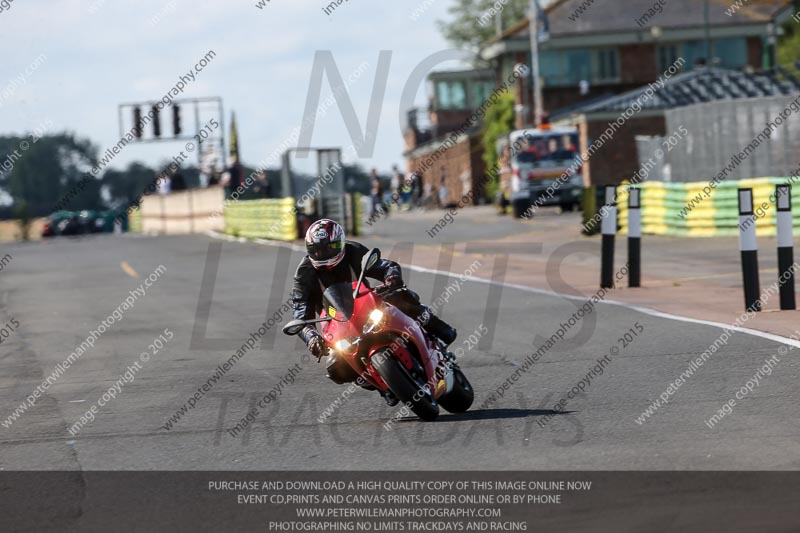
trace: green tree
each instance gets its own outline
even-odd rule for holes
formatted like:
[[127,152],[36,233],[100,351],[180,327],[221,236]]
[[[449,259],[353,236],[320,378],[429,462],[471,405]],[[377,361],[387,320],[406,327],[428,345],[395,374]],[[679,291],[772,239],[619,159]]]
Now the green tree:
[[109,170],[104,173],[102,179],[103,188],[105,188],[107,200],[109,207],[118,208],[124,208],[131,204],[129,203],[137,198],[155,178],[156,174],[155,170],[139,162],[131,162],[125,170]]
[[14,201],[15,208],[14,211],[16,219],[21,231],[22,240],[28,241],[30,237],[30,231],[31,221],[30,212],[26,200]]
[[371,184],[370,174],[358,163],[351,164],[343,164],[343,169],[346,188],[348,192],[357,192],[366,195],[370,194]]
[[483,121],[482,138],[483,160],[486,166],[488,179],[486,186],[487,198],[493,198],[497,190],[498,162],[498,155],[496,147],[498,139],[512,130],[514,126],[515,114],[515,100],[514,95],[508,92],[503,92],[499,99],[487,108]]
[[[446,21],[437,21],[440,30],[448,42],[456,47],[468,47],[476,50],[485,42],[496,34],[495,17],[491,15],[490,10],[494,9],[498,0],[455,0],[448,9],[448,13],[452,16],[452,20]],[[518,22],[528,15],[529,0],[508,0],[500,11],[503,21],[503,27],[506,28]]]
[[[11,168],[0,175],[0,187],[17,202],[26,202],[31,216],[44,216],[50,213],[59,200],[73,190],[96,161],[97,148],[89,140],[76,138],[73,134],[65,134],[47,135],[37,139],[30,136],[18,137],[14,136],[0,137],[0,161],[9,161]],[[77,194],[70,198],[69,204],[64,208],[74,210],[101,208],[100,181],[94,178]]]
[[[778,39],[776,55],[778,64],[796,74],[800,74],[800,71],[794,63],[800,61],[800,31],[796,22],[791,18],[782,25],[783,33]],[[800,12],[800,0],[795,0],[794,7],[796,12]]]

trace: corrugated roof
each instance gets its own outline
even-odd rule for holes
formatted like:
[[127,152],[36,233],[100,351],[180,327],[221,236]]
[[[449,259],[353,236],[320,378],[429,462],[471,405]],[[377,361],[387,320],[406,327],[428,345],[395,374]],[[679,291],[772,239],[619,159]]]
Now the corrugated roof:
[[[680,74],[664,82],[663,86],[655,83],[621,94],[555,111],[551,116],[552,120],[570,115],[603,112],[623,112],[638,100],[643,110],[661,110],[718,100],[774,96],[800,92],[800,80],[782,68],[753,73],[717,68],[699,68],[692,71]],[[652,87],[653,95],[646,99],[642,98]]]

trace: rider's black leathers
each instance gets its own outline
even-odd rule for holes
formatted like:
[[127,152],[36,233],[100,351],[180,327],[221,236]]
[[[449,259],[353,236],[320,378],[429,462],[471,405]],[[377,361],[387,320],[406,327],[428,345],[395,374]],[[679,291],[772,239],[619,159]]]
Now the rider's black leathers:
[[[360,243],[347,241],[345,245],[345,256],[339,264],[330,269],[315,269],[308,256],[304,257],[296,271],[291,295],[294,309],[294,318],[300,320],[310,320],[318,317],[322,310],[323,293],[328,287],[337,283],[357,281],[361,273],[362,260],[368,249]],[[450,336],[455,339],[455,330],[433,315],[428,308],[420,303],[419,298],[413,291],[403,290],[387,295],[384,300],[418,322],[433,334],[438,336],[439,330],[450,330]],[[365,277],[384,281],[394,277],[402,281],[401,266],[392,260],[381,259],[365,273]],[[329,377],[339,383],[354,381],[357,375],[348,364],[333,356],[328,358],[328,369]],[[307,345],[311,339],[319,334],[314,326],[310,325],[304,328],[299,335]],[[445,333],[445,343],[452,342]]]

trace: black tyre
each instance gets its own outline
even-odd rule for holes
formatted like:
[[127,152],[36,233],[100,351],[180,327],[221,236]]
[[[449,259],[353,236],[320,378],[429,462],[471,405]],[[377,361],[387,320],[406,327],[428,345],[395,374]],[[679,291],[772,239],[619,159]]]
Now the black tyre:
[[564,204],[561,204],[560,207],[562,212],[570,212],[574,211],[576,207],[576,203],[568,203]]
[[528,202],[522,201],[514,201],[512,205],[513,215],[516,218],[523,218],[523,217],[530,206]]
[[397,359],[392,355],[391,350],[387,348],[376,353],[371,360],[374,368],[389,387],[392,392],[400,401],[406,405],[421,419],[425,421],[434,421],[439,415],[439,406],[427,389],[424,376],[416,379],[407,368]]
[[455,383],[453,390],[439,399],[439,404],[450,413],[462,413],[467,411],[471,406],[474,400],[474,391],[469,381],[460,369],[456,367],[452,370]]

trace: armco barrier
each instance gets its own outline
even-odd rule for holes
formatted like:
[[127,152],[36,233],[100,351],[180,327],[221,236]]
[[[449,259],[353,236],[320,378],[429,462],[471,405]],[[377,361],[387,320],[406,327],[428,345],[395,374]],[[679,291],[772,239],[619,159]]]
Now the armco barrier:
[[225,233],[230,235],[251,238],[262,238],[289,241],[298,239],[297,216],[294,198],[285,198],[283,199],[269,199],[251,200],[232,202],[225,206]]
[[[738,236],[738,216],[737,189],[744,186],[753,189],[757,218],[756,227],[758,236],[773,236],[776,232],[775,204],[769,200],[774,193],[776,184],[790,183],[788,178],[755,178],[720,182],[711,192],[709,197],[705,197],[702,189],[708,185],[708,181],[679,183],[648,181],[636,185],[641,189],[642,231],[647,234],[695,237]],[[623,234],[627,234],[628,217],[627,213],[628,185],[624,183],[618,187],[619,224]],[[800,234],[800,194],[793,194],[792,199],[796,234]],[[762,201],[770,204],[766,210],[761,210]],[[695,206],[690,210],[685,208],[693,202]],[[686,216],[682,218],[679,214],[685,209]]]

